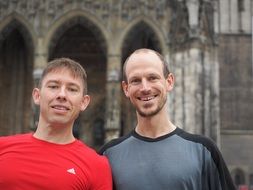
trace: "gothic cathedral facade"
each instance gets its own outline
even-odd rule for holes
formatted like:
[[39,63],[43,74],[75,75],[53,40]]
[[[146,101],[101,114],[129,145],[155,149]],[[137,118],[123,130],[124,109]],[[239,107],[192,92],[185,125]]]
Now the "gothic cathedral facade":
[[178,126],[190,132],[206,135],[213,139],[221,149],[236,184],[253,186],[253,152],[251,147],[253,143],[253,90],[252,29],[253,2],[249,0],[102,0],[22,0],[17,1],[0,0],[0,135],[5,135],[28,132],[35,130],[38,117],[38,108],[31,103],[31,89],[36,85],[47,62],[58,57],[69,57],[81,63],[88,72],[88,91],[92,99],[87,111],[80,115],[75,124],[74,135],[96,149],[110,139],[121,136],[132,130],[135,125],[135,112],[122,93],[121,84],[122,65],[128,55],[136,49],[145,47],[156,50],[165,56],[168,62],[170,70],[175,74],[176,82],[174,90],[168,97],[168,108],[172,121]]

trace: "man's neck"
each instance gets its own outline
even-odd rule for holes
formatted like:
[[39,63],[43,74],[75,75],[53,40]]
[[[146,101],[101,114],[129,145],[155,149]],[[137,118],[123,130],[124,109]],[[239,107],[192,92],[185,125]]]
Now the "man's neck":
[[176,129],[176,127],[169,119],[168,115],[166,114],[157,114],[157,115],[150,117],[143,117],[139,115],[138,116],[138,123],[135,130],[136,130],[136,132],[142,136],[153,138],[156,138],[167,134],[170,133]]
[[33,136],[38,139],[53,143],[58,144],[67,144],[71,143],[75,141],[75,137],[73,136],[72,129],[71,127],[57,126],[43,125],[39,123],[37,128]]

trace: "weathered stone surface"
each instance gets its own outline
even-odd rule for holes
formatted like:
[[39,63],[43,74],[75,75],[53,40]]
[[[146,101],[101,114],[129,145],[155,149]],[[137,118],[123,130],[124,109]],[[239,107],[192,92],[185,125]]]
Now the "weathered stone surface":
[[[247,143],[253,143],[248,139],[252,137],[253,89],[251,27],[251,20],[253,5],[251,0],[236,1],[224,0],[170,0],[127,0],[123,1],[113,0],[18,0],[0,0],[0,135],[24,132],[35,129],[38,116],[38,109],[31,104],[31,91],[34,83],[36,84],[39,71],[44,68],[49,60],[61,56],[67,56],[78,60],[87,69],[88,77],[89,91],[93,101],[86,111],[82,113],[75,125],[75,133],[84,141],[93,147],[98,148],[103,142],[124,134],[133,129],[136,123],[135,111],[121,90],[121,74],[122,65],[128,55],[137,48],[144,47],[154,49],[165,55],[171,71],[175,74],[176,82],[174,89],[168,96],[168,113],[175,124],[190,132],[203,134],[210,137],[219,145],[230,168],[245,174],[245,178],[253,173],[251,157],[243,152],[235,159],[232,154],[240,151],[241,146],[232,146],[239,138],[242,145],[247,149]],[[249,132],[249,136],[245,137],[241,131]],[[233,130],[233,135],[228,135],[230,130]],[[241,158],[243,164],[239,163]]]

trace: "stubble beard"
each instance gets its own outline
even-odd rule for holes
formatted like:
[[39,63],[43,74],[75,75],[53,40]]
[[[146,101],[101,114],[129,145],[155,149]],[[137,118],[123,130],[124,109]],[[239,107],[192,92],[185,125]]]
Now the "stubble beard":
[[160,112],[163,108],[164,107],[166,102],[167,102],[167,96],[165,96],[161,101],[160,100],[156,109],[152,111],[145,111],[145,110],[143,111],[137,107],[135,107],[138,114],[143,117],[150,117],[154,116]]

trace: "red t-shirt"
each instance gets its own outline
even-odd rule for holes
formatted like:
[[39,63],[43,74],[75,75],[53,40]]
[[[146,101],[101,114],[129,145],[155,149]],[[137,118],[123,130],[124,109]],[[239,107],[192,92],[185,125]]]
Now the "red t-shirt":
[[4,137],[0,137],[0,189],[9,190],[16,190],[20,189],[25,190],[81,190],[112,190],[112,178],[108,160],[103,156],[98,155],[95,151],[84,144],[81,141],[77,140],[70,144],[62,145],[51,143],[34,138],[31,134],[22,134],[24,135],[19,135]]

